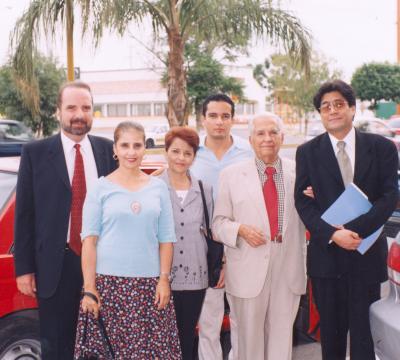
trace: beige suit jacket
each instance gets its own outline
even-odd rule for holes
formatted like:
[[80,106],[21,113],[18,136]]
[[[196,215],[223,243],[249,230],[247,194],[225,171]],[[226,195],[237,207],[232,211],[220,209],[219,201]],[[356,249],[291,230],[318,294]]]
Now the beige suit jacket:
[[[213,223],[213,230],[217,239],[226,245],[226,266],[225,277],[226,291],[234,296],[242,298],[252,298],[257,296],[262,290],[267,274],[270,258],[270,231],[262,187],[254,159],[235,164],[226,168],[221,172],[219,180],[219,190],[214,212]],[[305,228],[298,215],[294,203],[295,163],[291,160],[282,158],[282,166],[285,192],[283,230],[283,242],[285,261],[285,270],[282,274],[282,281],[286,282],[291,291],[295,294],[304,294],[306,287],[306,276],[305,261],[306,251]],[[266,244],[253,248],[242,238],[238,236],[239,224],[252,225],[262,230],[266,236],[267,240]]]

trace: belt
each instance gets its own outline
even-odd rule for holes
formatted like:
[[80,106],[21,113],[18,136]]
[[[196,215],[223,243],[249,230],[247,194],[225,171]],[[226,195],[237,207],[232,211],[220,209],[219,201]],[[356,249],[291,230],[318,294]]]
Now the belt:
[[64,249],[65,251],[69,251],[70,249],[70,248],[68,241],[65,245]]
[[272,242],[278,243],[282,243],[282,234],[278,234],[276,235],[272,238],[271,239]]

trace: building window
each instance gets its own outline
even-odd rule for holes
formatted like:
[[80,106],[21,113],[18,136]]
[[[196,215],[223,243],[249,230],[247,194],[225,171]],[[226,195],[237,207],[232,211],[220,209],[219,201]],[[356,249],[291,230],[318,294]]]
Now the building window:
[[255,104],[253,103],[246,103],[245,106],[245,113],[251,115],[255,114]]
[[123,117],[127,116],[127,104],[108,104],[107,107],[107,111],[108,117]]
[[167,103],[154,103],[154,115],[157,116],[162,116],[166,115],[167,109]]
[[151,116],[151,103],[139,103],[135,104],[131,104],[131,115],[134,116]]
[[235,105],[235,113],[238,115],[243,115],[244,113],[244,105],[243,103],[239,103]]

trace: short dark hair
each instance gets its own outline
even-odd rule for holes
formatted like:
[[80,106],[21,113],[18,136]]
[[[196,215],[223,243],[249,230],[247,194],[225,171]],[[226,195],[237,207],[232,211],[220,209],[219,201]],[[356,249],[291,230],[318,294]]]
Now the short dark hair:
[[93,104],[93,97],[92,92],[90,86],[86,83],[82,81],[71,81],[65,83],[60,87],[57,98],[57,108],[61,110],[62,103],[62,99],[63,93],[66,88],[75,88],[84,89],[88,91],[91,97],[92,101],[92,106]]
[[225,94],[219,93],[220,94],[216,94],[208,96],[204,101],[202,105],[202,112],[203,116],[205,116],[207,111],[208,104],[211,102],[224,102],[228,103],[231,107],[231,115],[233,118],[235,111],[235,105],[231,98]]
[[172,143],[176,138],[178,138],[186,142],[193,149],[194,153],[195,154],[196,154],[199,147],[199,141],[200,143],[199,137],[197,133],[194,129],[187,127],[175,127],[168,131],[168,132],[165,136],[165,148],[167,152]]
[[347,102],[350,107],[356,105],[356,97],[355,93],[353,89],[350,85],[345,82],[341,80],[335,80],[326,82],[320,87],[318,91],[315,95],[313,99],[313,103],[316,110],[320,113],[321,101],[325,94],[328,93],[337,91],[345,98]]

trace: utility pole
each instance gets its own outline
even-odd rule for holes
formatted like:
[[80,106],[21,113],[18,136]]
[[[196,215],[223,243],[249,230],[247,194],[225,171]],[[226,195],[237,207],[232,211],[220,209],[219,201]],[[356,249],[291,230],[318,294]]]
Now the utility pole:
[[397,61],[400,65],[400,0],[397,0]]
[[67,81],[74,81],[74,67],[73,46],[73,29],[74,25],[73,6],[73,0],[66,0],[66,28],[67,50]]

